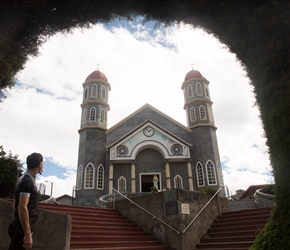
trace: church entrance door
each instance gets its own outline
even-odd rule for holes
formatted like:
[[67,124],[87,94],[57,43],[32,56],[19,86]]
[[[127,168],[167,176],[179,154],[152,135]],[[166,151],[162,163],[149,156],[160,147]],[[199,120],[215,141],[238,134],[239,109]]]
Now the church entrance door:
[[140,180],[141,188],[140,186],[141,192],[151,192],[151,187],[153,187],[153,179],[155,175],[156,175],[159,181],[158,182],[158,188],[160,191],[160,182],[161,178],[160,173],[141,173],[140,176]]

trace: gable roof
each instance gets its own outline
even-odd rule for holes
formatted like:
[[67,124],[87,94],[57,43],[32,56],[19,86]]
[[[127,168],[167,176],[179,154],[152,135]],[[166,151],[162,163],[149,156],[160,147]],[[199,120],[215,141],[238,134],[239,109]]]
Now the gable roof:
[[107,134],[114,130],[123,124],[127,121],[135,116],[139,113],[146,109],[146,108],[150,109],[155,112],[159,114],[161,116],[170,121],[176,125],[180,127],[188,132],[191,132],[191,130],[187,127],[175,120],[169,116],[165,114],[159,110],[147,103],[128,116],[123,119],[119,122],[114,125],[106,131]]

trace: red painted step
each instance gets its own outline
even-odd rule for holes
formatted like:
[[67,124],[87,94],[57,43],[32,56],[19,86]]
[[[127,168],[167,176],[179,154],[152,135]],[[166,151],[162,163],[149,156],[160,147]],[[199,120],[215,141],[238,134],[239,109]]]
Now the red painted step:
[[132,249],[153,250],[167,250],[168,248],[152,236],[145,234],[142,229],[139,228],[116,210],[84,207],[65,205],[42,203],[40,203],[40,208],[59,213],[71,215],[72,219],[71,236],[70,249],[82,249],[99,250],[103,249],[110,250]]
[[225,213],[217,218],[208,230],[206,234],[197,245],[196,249],[211,250],[248,250],[252,245],[259,230],[263,228],[269,219],[271,212],[274,209],[272,208],[251,209],[235,211]]

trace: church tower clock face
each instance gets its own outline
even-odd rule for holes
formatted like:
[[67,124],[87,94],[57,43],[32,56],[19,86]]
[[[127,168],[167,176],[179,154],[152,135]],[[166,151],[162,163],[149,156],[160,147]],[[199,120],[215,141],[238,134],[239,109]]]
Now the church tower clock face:
[[149,137],[153,136],[155,131],[154,130],[151,126],[148,126],[144,128],[143,132],[145,136]]

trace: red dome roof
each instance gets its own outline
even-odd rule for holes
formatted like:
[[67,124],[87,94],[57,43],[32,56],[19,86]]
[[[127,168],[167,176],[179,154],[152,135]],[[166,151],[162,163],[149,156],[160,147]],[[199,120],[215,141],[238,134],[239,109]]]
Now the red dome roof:
[[193,78],[203,78],[203,77],[199,71],[195,70],[192,70],[190,71],[186,74],[184,82],[185,81],[186,81]]
[[86,78],[85,82],[86,81],[91,80],[102,80],[108,83],[107,77],[101,72],[101,71],[97,70],[93,72]]

